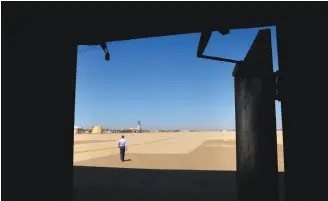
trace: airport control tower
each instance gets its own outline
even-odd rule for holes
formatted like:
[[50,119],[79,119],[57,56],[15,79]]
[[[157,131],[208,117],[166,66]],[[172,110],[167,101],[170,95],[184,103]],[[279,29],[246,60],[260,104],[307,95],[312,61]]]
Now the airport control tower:
[[140,134],[141,130],[141,123],[142,122],[138,121],[137,128],[137,129]]

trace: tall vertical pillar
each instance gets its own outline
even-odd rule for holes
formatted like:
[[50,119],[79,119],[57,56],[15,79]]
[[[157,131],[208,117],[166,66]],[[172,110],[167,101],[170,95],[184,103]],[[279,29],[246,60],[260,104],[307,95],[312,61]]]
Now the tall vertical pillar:
[[271,33],[269,29],[259,31],[259,32],[244,61],[236,65],[233,74],[235,78],[235,102],[236,130],[237,164],[237,179],[238,201],[255,200],[277,201],[277,189],[278,181],[276,128],[275,109],[275,80],[273,76],[272,51],[271,44]]

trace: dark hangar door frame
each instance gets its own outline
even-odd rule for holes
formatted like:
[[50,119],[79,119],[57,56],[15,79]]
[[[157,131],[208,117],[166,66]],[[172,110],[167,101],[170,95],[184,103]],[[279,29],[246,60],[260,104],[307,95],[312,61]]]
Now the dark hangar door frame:
[[[3,43],[4,53],[3,61],[5,68],[17,79],[7,84],[15,88],[6,94],[13,100],[22,100],[21,93],[13,93],[19,91],[29,91],[29,98],[25,99],[25,104],[18,104],[12,108],[20,117],[26,115],[26,120],[32,119],[42,129],[46,130],[53,136],[52,140],[46,143],[38,143],[46,136],[44,131],[38,130],[33,135],[22,135],[19,142],[13,134],[3,135],[14,142],[29,159],[34,166],[26,166],[22,172],[20,160],[7,159],[11,171],[15,172],[8,181],[7,185],[17,190],[16,180],[20,180],[20,186],[31,187],[26,189],[21,188],[19,193],[11,194],[13,200],[23,200],[14,198],[24,195],[23,199],[42,200],[50,195],[53,200],[61,200],[72,192],[72,184],[69,175],[73,173],[73,135],[77,44],[77,38],[90,42],[110,34],[96,29],[88,29],[87,33],[83,32],[84,28],[79,32],[73,32],[81,23],[93,21],[97,22],[102,18],[96,18],[91,14],[100,12],[89,8],[88,12],[79,12],[75,8],[60,10],[53,6],[9,3],[4,4]],[[215,7],[217,13],[224,13],[233,12],[233,16],[223,16],[222,21],[215,24],[220,24],[226,21],[235,21],[229,24],[225,24],[227,28],[246,28],[275,25],[277,29],[278,57],[281,85],[279,93],[281,98],[284,147],[286,201],[303,200],[322,200],[326,195],[326,190],[321,183],[327,182],[324,172],[326,154],[325,150],[326,144],[325,136],[326,126],[326,118],[321,118],[327,113],[322,106],[327,105],[325,99],[326,85],[321,83],[327,78],[321,79],[325,73],[321,73],[326,63],[326,52],[321,50],[326,48],[325,19],[327,18],[325,8],[326,4],[307,3],[295,5],[283,4],[268,4],[258,7],[249,4],[248,9],[242,6],[236,11],[242,18],[235,16],[236,10],[223,6],[221,10]],[[214,27],[215,23],[209,24],[198,23],[195,29],[188,29],[187,21],[199,18],[199,13],[193,12],[194,18],[190,15],[183,18],[188,20],[182,21],[176,27],[167,25],[167,20],[160,21],[157,27],[166,25],[162,30],[163,35],[169,33],[174,34],[178,32],[174,28],[181,27],[182,33],[200,32],[202,28]],[[127,29],[117,30],[117,24],[128,22],[119,19],[112,28],[117,36],[122,34],[121,40],[128,38]],[[141,24],[137,29],[146,31],[136,34],[134,38],[150,36],[152,27]],[[65,135],[58,135],[58,130],[51,131],[48,126],[50,121],[55,122]],[[310,134],[316,135],[316,144],[308,144]],[[49,150],[48,157],[44,158],[39,150]],[[66,172],[69,174],[48,174],[54,170],[58,172]],[[25,120],[21,126],[30,127]],[[24,83],[19,86],[15,86],[16,81]],[[306,164],[303,156],[309,156]],[[252,8],[256,8],[259,12],[253,12]],[[237,22],[237,27],[229,27]],[[203,9],[199,9],[207,13],[212,13]],[[33,189],[38,189],[38,191],[26,191]],[[46,173],[39,172],[46,169]],[[74,19],[74,14],[79,17]],[[28,75],[19,77],[21,74]],[[85,17],[81,19],[82,13]],[[31,180],[35,181],[32,185]]]
[[197,55],[200,58],[235,63],[237,63],[233,71],[235,90],[235,107],[236,129],[237,177],[238,201],[255,200],[265,200],[276,201],[278,198],[278,176],[276,126],[275,101],[278,98],[276,78],[277,73],[273,72],[271,33],[270,29],[264,29],[259,31],[244,60],[239,61],[217,57],[203,55],[203,54],[212,32],[203,32],[200,38]]

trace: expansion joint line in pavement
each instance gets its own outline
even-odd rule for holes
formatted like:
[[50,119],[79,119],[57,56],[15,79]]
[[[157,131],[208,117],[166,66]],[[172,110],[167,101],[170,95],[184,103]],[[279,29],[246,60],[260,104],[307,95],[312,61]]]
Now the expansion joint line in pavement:
[[[117,147],[112,147],[108,148],[94,149],[91,150],[79,151],[74,152],[74,154],[79,153],[92,152],[101,151],[110,150],[117,149]],[[161,141],[169,140],[170,139],[174,139],[172,138],[166,138],[164,139],[158,140],[146,142],[147,143],[133,144],[128,146],[128,147],[132,147],[146,144],[150,144],[155,143]]]

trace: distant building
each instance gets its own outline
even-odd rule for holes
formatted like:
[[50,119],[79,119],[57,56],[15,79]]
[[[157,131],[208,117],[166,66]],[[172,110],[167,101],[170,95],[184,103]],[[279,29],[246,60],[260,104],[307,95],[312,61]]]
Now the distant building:
[[141,121],[138,121],[137,128],[138,132],[141,132]]
[[92,134],[101,134],[102,132],[102,127],[100,126],[92,126]]
[[142,132],[141,127],[141,123],[139,120],[137,123],[137,128],[132,128],[126,129],[130,132],[135,133],[141,133]]
[[74,134],[77,134],[85,132],[84,131],[84,129],[78,126],[74,126]]

